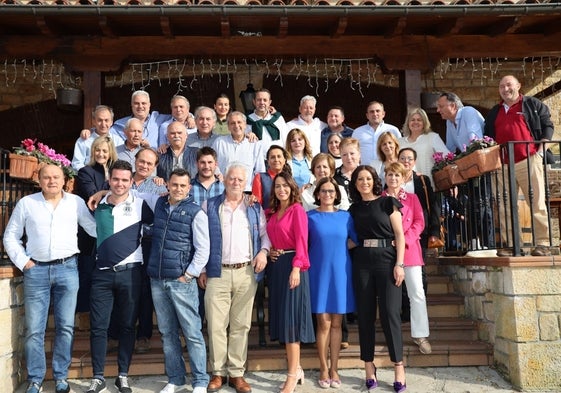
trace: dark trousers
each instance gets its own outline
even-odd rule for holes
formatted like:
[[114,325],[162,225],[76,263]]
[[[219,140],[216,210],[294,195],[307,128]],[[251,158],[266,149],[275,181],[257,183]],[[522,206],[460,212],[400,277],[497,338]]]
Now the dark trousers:
[[[153,329],[153,314],[154,310],[152,296],[150,279],[146,271],[148,261],[150,254],[152,241],[151,238],[143,237],[142,244],[143,258],[144,262],[141,268],[141,284],[138,317],[138,325],[136,335],[137,339],[145,338],[149,339],[152,337]],[[119,324],[118,309],[115,304],[110,321],[108,336],[111,339],[118,339],[119,333]]]
[[384,257],[384,252],[380,253],[381,248],[367,248],[359,247],[354,251],[353,270],[353,282],[357,307],[360,350],[360,359],[366,362],[372,362],[374,358],[375,336],[376,331],[375,325],[377,306],[379,306],[380,321],[383,330],[391,361],[398,362],[403,361],[403,345],[401,329],[401,318],[400,314],[402,299],[402,288],[395,286],[395,281],[393,277],[393,270],[395,263],[395,259]]
[[118,370],[120,375],[127,375],[131,360],[135,342],[135,323],[137,318],[141,284],[141,265],[139,263],[133,267],[123,271],[117,272],[110,270],[100,270],[96,268],[92,275],[90,306],[90,318],[91,328],[90,339],[93,373],[94,377],[103,377],[107,344],[107,332],[114,303],[117,311],[119,327]]

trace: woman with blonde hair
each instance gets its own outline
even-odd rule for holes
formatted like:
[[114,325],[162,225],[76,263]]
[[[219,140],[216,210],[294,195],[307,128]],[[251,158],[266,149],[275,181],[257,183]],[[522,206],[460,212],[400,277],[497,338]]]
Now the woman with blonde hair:
[[[311,163],[313,178],[313,182],[303,189],[302,194],[302,203],[305,210],[309,211],[317,208],[316,201],[314,194],[318,181],[325,177],[332,178],[335,172],[335,162],[332,156],[327,153],[319,153],[313,158]],[[343,187],[339,186],[341,194],[340,200],[336,207],[341,210],[348,210],[350,205],[348,197]]]
[[398,161],[399,144],[397,139],[395,135],[391,132],[384,132],[379,136],[377,143],[377,152],[379,158],[374,160],[370,165],[375,169],[383,184],[385,184],[385,177],[384,168],[390,164]]
[[434,164],[433,153],[440,152],[447,154],[449,151],[439,135],[431,130],[431,124],[425,111],[420,108],[411,108],[408,114],[402,129],[403,137],[398,140],[400,147],[403,148],[409,147],[415,150],[417,154],[416,172],[420,173],[427,176],[432,180],[432,175],[431,171]]
[[310,183],[311,173],[311,169],[312,151],[309,140],[303,131],[297,128],[294,128],[288,133],[285,145],[285,148],[288,153],[289,157],[288,163],[292,170],[293,177],[300,189],[305,185]]

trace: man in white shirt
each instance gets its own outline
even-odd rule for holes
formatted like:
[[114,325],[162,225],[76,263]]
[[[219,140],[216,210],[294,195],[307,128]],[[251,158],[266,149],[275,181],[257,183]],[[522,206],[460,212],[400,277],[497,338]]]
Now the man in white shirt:
[[244,165],[234,163],[228,169],[225,176],[225,193],[209,199],[203,203],[203,208],[208,214],[211,251],[206,271],[199,276],[199,285],[206,290],[205,305],[208,325],[209,345],[209,361],[212,375],[207,392],[218,392],[229,377],[228,384],[238,393],[250,393],[252,387],[243,379],[247,358],[248,334],[251,326],[251,318],[257,283],[264,270],[271,245],[267,234],[265,214],[259,204],[249,205],[244,190],[247,179]]
[[[6,227],[4,237],[4,245],[10,259],[23,273],[26,334],[25,341],[25,351],[28,383],[27,393],[39,393],[46,371],[44,339],[49,310],[49,306],[52,296],[55,327],[55,334],[52,364],[56,393],[67,393],[71,390],[66,379],[71,361],[74,326],[74,320],[79,282],[77,263],[78,246],[77,233],[79,224],[91,236],[96,236],[95,220],[81,198],[63,191],[64,175],[60,167],[53,165],[47,165],[40,170],[39,177],[41,192],[26,196],[17,203]],[[22,239],[25,232],[27,240],[25,246]]]
[[276,111],[271,105],[272,103],[270,91],[266,89],[258,89],[253,101],[255,108],[254,112],[247,117],[248,128],[246,132],[253,132],[262,143],[264,154],[272,144],[284,147],[288,132],[286,123],[281,113]]
[[378,159],[377,148],[377,143],[379,136],[385,132],[390,132],[398,138],[402,136],[399,130],[394,126],[384,122],[385,112],[383,104],[377,101],[373,101],[368,104],[366,115],[368,123],[355,129],[352,136],[358,140],[360,144],[361,159],[361,163],[369,165],[373,161]]
[[321,136],[321,131],[328,125],[315,116],[317,100],[314,96],[306,95],[300,99],[299,114],[297,118],[292,120],[287,123],[287,130],[289,131],[295,128],[302,130],[309,140],[312,151],[312,155],[314,156],[320,152]]
[[92,114],[93,129],[85,130],[82,132],[87,132],[88,137],[84,138],[82,136],[78,138],[75,144],[73,157],[72,160],[72,167],[77,171],[89,163],[91,156],[91,145],[95,139],[101,136],[105,136],[110,134],[110,129],[113,124],[114,113],[111,107],[104,105],[97,105]]
[[266,171],[263,157],[265,153],[261,141],[250,142],[246,136],[245,131],[247,126],[246,117],[242,112],[234,111],[228,115],[228,127],[230,131],[230,135],[220,137],[215,140],[212,147],[216,151],[219,169],[221,173],[225,173],[229,165],[234,162],[243,164],[246,170],[246,191],[251,190],[251,185],[255,174]]

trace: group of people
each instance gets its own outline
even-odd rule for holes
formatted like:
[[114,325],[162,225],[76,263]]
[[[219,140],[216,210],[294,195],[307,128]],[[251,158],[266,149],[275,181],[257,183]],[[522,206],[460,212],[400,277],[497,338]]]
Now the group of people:
[[[167,383],[160,393],[173,393],[187,381],[179,329],[186,340],[194,393],[218,392],[226,383],[240,393],[252,391],[244,376],[254,296],[259,282],[265,278],[269,291],[269,337],[285,346],[288,368],[285,382],[279,388],[280,393],[290,393],[305,377],[300,362],[300,343],[317,342],[320,376],[317,382],[321,388],[339,388],[342,383],[338,371],[339,349],[346,340],[346,314],[357,315],[361,359],[364,363],[366,388],[370,392],[378,386],[374,356],[376,315],[380,320],[395,373],[393,387],[397,393],[407,390],[403,357],[402,321],[411,321],[411,336],[423,354],[431,353],[423,267],[428,241],[440,236],[440,205],[433,191],[431,173],[434,152],[462,151],[472,138],[490,134],[501,143],[514,140],[548,141],[554,132],[547,107],[534,98],[520,95],[520,83],[512,76],[505,76],[500,83],[501,104],[492,110],[487,122],[473,107],[465,107],[454,93],[443,93],[438,101],[438,111],[447,123],[446,143],[431,129],[427,114],[420,108],[410,109],[401,132],[385,122],[384,104],[374,101],[367,105],[367,124],[354,130],[346,126],[342,107],[330,107],[326,124],[315,117],[316,98],[303,96],[297,118],[287,123],[272,104],[270,91],[257,90],[252,115],[230,110],[228,96],[220,95],[212,108],[201,106],[191,115],[188,99],[175,95],[171,101],[172,116],[151,112],[148,92],[134,91],[131,101],[132,115],[114,122],[110,107],[100,105],[93,111],[93,129],[83,131],[76,143],[73,165],[78,171],[76,196],[62,191],[64,181],[62,169],[51,164],[41,169],[39,176],[41,192],[20,199],[5,230],[4,245],[11,259],[24,275],[26,336],[25,347],[29,382],[27,393],[39,393],[47,369],[43,347],[46,321],[52,295],[56,332],[53,353],[53,371],[57,393],[69,393],[67,375],[70,364],[75,310],[90,311],[93,378],[88,393],[105,391],[104,369],[108,338],[118,340],[118,375],[114,383],[121,393],[132,392],[127,378],[136,340],[137,351],[148,350],[154,309],[162,339]],[[528,167],[524,160],[532,160],[533,203],[539,254],[548,252],[543,236],[542,202],[538,146],[527,156],[516,150],[516,178],[524,190],[522,171]],[[208,356],[201,326],[207,320]]]

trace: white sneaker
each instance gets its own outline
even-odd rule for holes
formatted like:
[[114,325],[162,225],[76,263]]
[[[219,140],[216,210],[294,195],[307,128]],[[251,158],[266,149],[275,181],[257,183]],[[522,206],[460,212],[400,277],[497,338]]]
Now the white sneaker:
[[207,393],[207,388],[205,387],[195,387],[193,391],[193,393]]
[[167,384],[166,384],[164,388],[159,392],[161,393],[175,393],[176,389],[180,387],[179,386],[169,383]]

